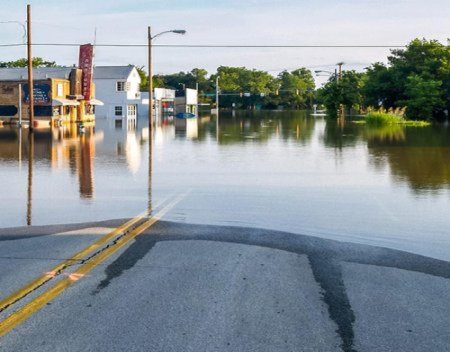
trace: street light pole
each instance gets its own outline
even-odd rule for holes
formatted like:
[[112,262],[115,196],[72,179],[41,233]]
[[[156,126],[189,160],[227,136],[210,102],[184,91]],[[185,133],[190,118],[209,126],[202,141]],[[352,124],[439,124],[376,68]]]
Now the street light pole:
[[184,30],[172,30],[164,31],[152,36],[151,32],[151,28],[152,27],[148,26],[148,57],[149,89],[149,111],[148,115],[149,119],[149,135],[151,139],[153,127],[153,81],[152,83],[153,78],[152,55],[152,43],[155,38],[164,34],[169,33],[181,34],[183,35],[187,32]]

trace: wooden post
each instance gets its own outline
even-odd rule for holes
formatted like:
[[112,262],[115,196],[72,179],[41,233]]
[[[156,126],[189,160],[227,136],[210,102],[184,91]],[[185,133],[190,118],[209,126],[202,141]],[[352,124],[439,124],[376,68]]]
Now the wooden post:
[[28,66],[28,73],[29,107],[29,128],[30,132],[33,131],[34,117],[34,93],[33,72],[32,61],[31,38],[31,6],[29,3],[27,6],[27,44]]

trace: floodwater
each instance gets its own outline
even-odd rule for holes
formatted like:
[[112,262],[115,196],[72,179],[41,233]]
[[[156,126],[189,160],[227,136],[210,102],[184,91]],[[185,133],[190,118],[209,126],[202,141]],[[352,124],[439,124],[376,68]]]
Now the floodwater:
[[442,125],[423,128],[398,126],[373,128],[348,121],[328,120],[322,117],[311,117],[305,112],[238,112],[234,114],[222,113],[219,120],[208,116],[183,122],[164,121],[154,128],[153,148],[149,148],[147,120],[139,120],[137,125],[101,120],[81,131],[77,126],[35,132],[32,138],[24,131],[6,126],[0,129],[0,227],[54,224],[93,221],[131,217],[175,194],[189,193],[165,219],[179,222],[265,228],[400,249],[450,261],[450,128]]

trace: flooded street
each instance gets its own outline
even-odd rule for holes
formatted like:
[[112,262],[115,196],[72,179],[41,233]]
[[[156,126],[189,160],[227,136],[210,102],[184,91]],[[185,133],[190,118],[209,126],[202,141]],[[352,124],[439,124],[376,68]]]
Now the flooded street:
[[189,192],[176,209],[166,215],[165,220],[179,223],[236,226],[268,229],[399,249],[450,261],[450,225],[447,218],[450,205],[450,128],[441,126],[418,128],[390,127],[372,128],[347,121],[343,123],[321,117],[311,118],[304,112],[237,112],[236,114],[222,113],[219,120],[208,116],[182,124],[165,120],[155,128],[150,169],[147,120],[139,120],[136,126],[98,119],[95,125],[80,130],[76,127],[36,131],[31,141],[27,132],[6,126],[0,129],[0,182],[4,187],[0,204],[0,227],[59,224],[129,218],[175,194]]

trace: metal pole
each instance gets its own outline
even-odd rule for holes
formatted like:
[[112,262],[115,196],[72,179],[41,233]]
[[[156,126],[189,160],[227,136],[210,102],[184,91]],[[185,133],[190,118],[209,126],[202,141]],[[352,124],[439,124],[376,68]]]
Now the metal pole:
[[149,111],[148,115],[149,121],[149,139],[151,144],[153,125],[153,85],[152,78],[153,80],[152,63],[152,43],[151,28],[149,25],[148,30],[148,70],[149,76],[148,80],[149,80],[148,84],[149,88]]
[[31,6],[29,3],[27,6],[27,44],[28,66],[28,73],[29,107],[29,130],[33,132],[34,116],[34,95],[33,72],[32,61],[31,38]]

